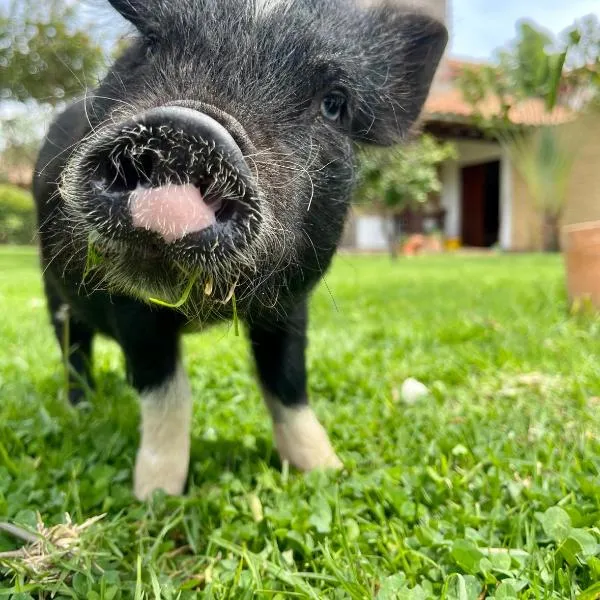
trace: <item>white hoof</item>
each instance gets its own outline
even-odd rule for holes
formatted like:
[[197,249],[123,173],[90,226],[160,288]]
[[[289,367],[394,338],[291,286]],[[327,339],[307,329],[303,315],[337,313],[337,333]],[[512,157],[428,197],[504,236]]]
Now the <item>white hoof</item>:
[[135,468],[134,489],[135,496],[140,500],[147,500],[155,490],[162,490],[170,495],[179,495],[183,493],[187,477],[189,462],[189,443],[180,449],[171,448],[165,452],[164,449],[158,453],[151,449],[142,447],[138,452]]
[[295,467],[303,471],[310,471],[316,469],[340,469],[344,466],[333,449],[327,434],[310,407],[292,408],[284,408],[280,406],[277,412],[277,419],[274,423],[274,434],[277,448],[282,460],[286,460]]

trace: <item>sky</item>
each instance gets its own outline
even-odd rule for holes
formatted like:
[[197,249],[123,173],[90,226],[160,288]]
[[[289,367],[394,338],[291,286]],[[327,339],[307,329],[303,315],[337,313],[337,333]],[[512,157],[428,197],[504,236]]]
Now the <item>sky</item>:
[[[450,54],[462,58],[484,60],[491,58],[496,49],[506,44],[515,37],[517,21],[524,18],[533,20],[539,25],[556,34],[573,23],[576,19],[591,13],[596,14],[600,19],[600,0],[447,0],[450,7]],[[87,22],[95,23],[94,33],[101,40],[113,40],[121,32],[126,30],[125,21],[112,10],[106,0],[63,0],[67,2],[80,2],[83,8],[83,19]],[[11,103],[4,103],[0,108],[0,117],[15,110]],[[0,8],[6,8],[12,0],[0,0]]]
[[532,19],[539,25],[556,34],[573,23],[576,19],[591,13],[600,16],[600,0],[448,0],[450,4],[451,54],[466,58],[483,59],[490,58],[494,50],[514,38],[516,32],[515,23],[522,18]]
[[[490,58],[495,50],[515,37],[515,23],[522,18],[532,19],[541,26],[556,34],[573,23],[575,19],[591,13],[600,16],[600,0],[447,0],[450,6],[451,54],[464,58],[485,59]],[[121,18],[114,16],[106,0],[84,0],[80,3],[85,7],[86,16],[100,17],[99,24],[107,28],[108,38],[121,24]],[[0,7],[6,7],[11,0],[0,0]]]

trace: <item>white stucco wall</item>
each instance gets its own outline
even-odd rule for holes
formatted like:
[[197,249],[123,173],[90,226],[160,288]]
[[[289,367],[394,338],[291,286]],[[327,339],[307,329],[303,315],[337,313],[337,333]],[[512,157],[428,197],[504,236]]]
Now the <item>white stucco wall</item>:
[[513,187],[512,174],[513,168],[507,150],[503,148],[501,162],[500,185],[500,224],[499,241],[500,245],[503,250],[511,250],[513,245],[512,218]]
[[492,142],[476,140],[460,140],[453,143],[457,150],[458,156],[458,161],[461,167],[500,160],[502,156],[502,149],[499,144]]
[[375,215],[359,215],[356,219],[356,245],[357,249],[367,251],[374,251],[385,250],[387,246],[386,239],[386,222],[383,217]]
[[441,169],[441,182],[442,186],[441,199],[442,206],[446,209],[445,224],[445,235],[453,239],[461,236],[461,210],[462,184],[460,174],[460,167],[458,162],[453,160],[444,162]]

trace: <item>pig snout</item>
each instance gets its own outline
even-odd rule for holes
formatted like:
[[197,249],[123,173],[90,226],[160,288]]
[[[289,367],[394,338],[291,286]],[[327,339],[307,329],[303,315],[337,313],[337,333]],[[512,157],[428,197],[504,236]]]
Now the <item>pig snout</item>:
[[140,241],[145,236],[154,243],[169,245],[179,241],[213,248],[223,237],[238,248],[256,233],[260,220],[260,214],[255,187],[241,147],[224,125],[204,112],[186,106],[161,106],[139,114],[106,133],[92,145],[85,160],[86,172],[90,173],[88,183],[92,200],[82,210],[99,234],[121,241]]

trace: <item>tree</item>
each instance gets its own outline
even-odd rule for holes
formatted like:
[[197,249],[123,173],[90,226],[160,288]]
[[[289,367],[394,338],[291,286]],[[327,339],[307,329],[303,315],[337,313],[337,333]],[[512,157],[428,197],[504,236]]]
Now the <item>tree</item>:
[[547,110],[552,110],[557,103],[563,69],[567,54],[567,48],[554,50],[556,42],[550,35],[537,28],[535,24],[524,21],[517,25],[517,39],[509,49],[500,53],[500,62],[502,70],[508,74],[508,79],[513,93],[517,99],[530,98],[538,98],[545,102]]
[[[552,111],[558,102],[564,65],[569,49],[552,50],[558,45],[549,35],[531,23],[524,21],[517,24],[517,38],[507,48],[497,51],[495,64],[465,67],[458,77],[458,84],[465,98],[472,106],[477,117],[489,128],[510,126],[510,110],[513,105],[525,99],[532,98],[543,100],[547,111]],[[497,98],[499,107],[498,113],[494,115],[481,115],[478,108],[485,99],[490,96]]]
[[600,98],[600,21],[596,15],[590,14],[575,22],[573,26],[565,30],[561,35],[563,45],[569,48],[566,63],[566,70],[564,77],[566,85],[575,90],[581,90],[582,102],[598,102]]
[[455,156],[455,150],[451,144],[439,142],[430,136],[424,135],[408,145],[390,149],[365,150],[359,157],[359,181],[355,197],[358,202],[369,203],[379,208],[389,219],[390,224],[388,242],[391,256],[395,258],[400,229],[400,220],[403,210],[412,206],[424,206],[432,193],[440,191],[441,185],[438,175],[437,166],[444,161]]
[[[558,251],[560,221],[566,200],[568,183],[573,163],[573,144],[568,142],[556,127],[546,125],[534,131],[511,123],[510,112],[513,105],[527,99],[537,99],[543,101],[549,123],[555,107],[562,102],[572,104],[578,89],[584,90],[588,103],[591,97],[587,92],[597,79],[600,51],[600,25],[593,15],[577,23],[555,39],[531,23],[523,22],[519,24],[517,38],[508,48],[498,52],[496,64],[479,68],[469,68],[460,75],[458,82],[466,101],[471,104],[476,122],[487,134],[500,142],[509,153],[513,165],[522,177],[541,216],[543,248],[548,251]],[[497,115],[482,114],[479,108],[488,96],[495,98],[499,107]]]
[[39,148],[43,131],[40,125],[40,114],[31,114],[16,113],[12,115],[4,117],[0,120],[0,181],[9,181],[25,186],[31,182],[31,174]]
[[2,74],[0,81],[0,100],[28,101],[32,100],[53,105],[73,97],[95,82],[95,78],[104,63],[103,51],[82,28],[77,18],[76,4],[66,3],[60,0],[50,0],[43,2],[32,0],[12,0],[8,8],[0,9],[0,67]]

